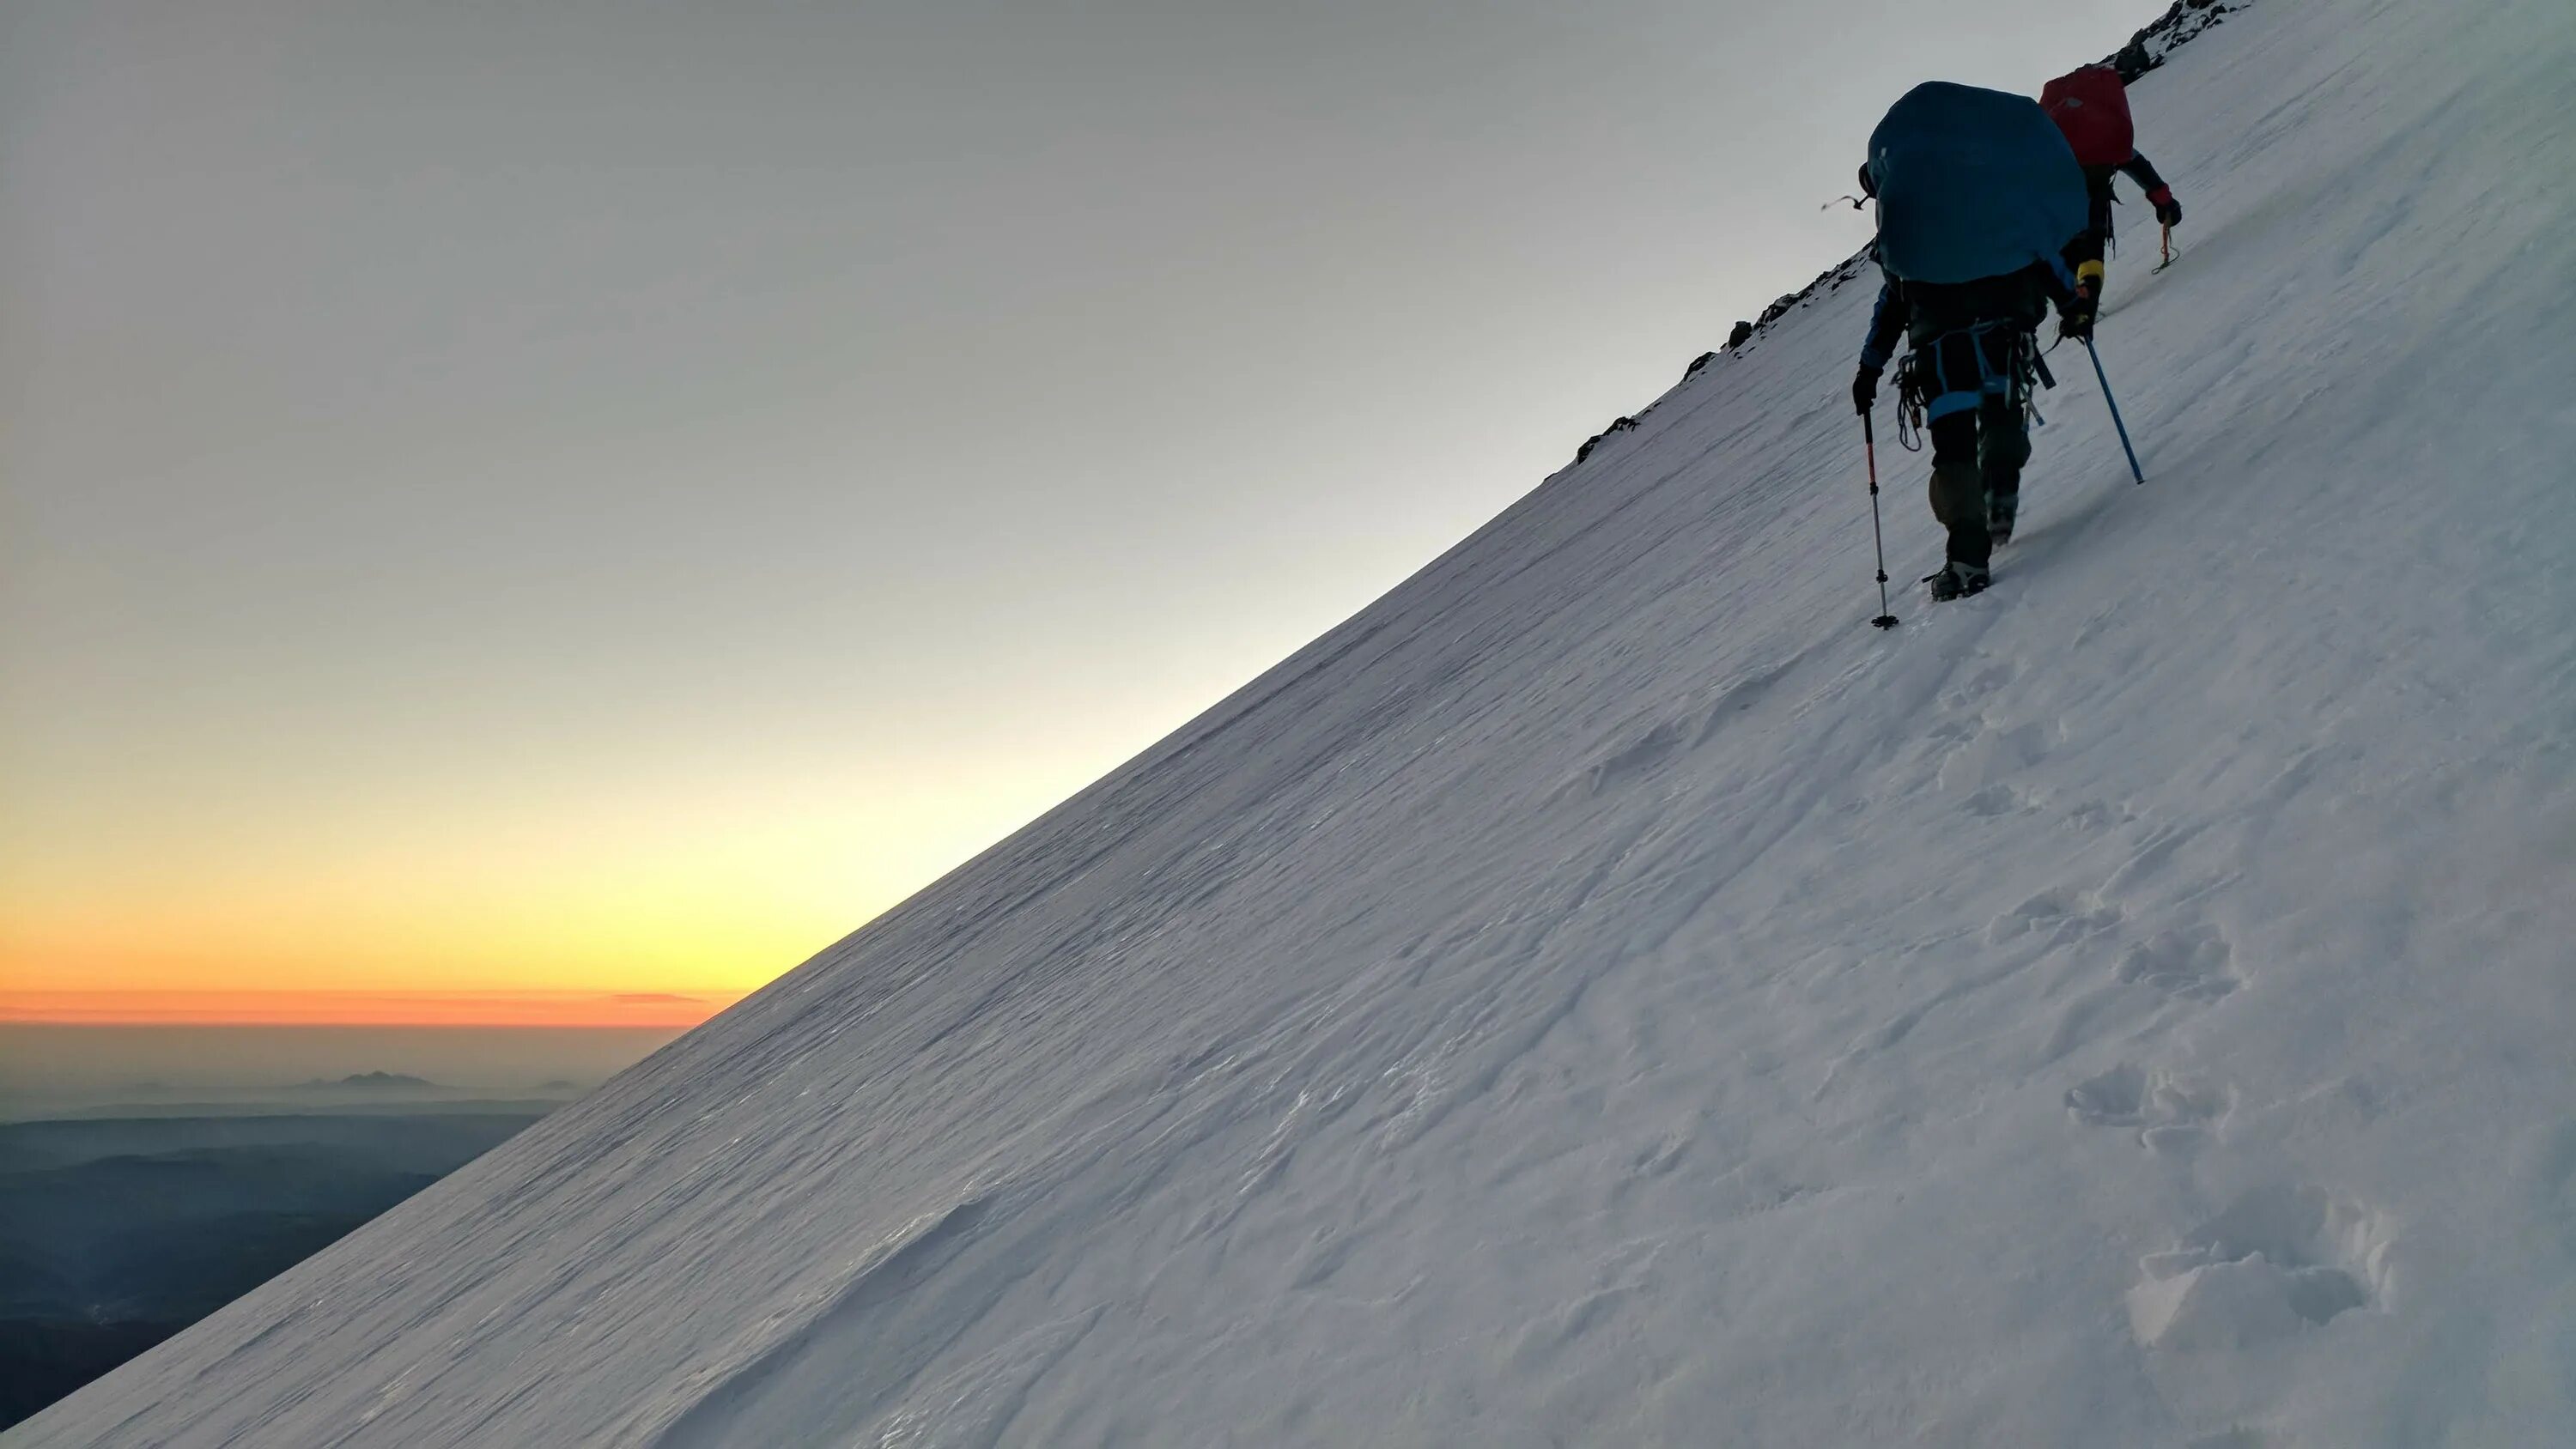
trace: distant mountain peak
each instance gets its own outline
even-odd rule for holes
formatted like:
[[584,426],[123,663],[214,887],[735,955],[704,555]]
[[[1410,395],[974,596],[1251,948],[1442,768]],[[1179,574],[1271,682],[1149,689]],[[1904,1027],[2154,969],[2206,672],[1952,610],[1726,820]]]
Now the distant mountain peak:
[[344,1077],[336,1080],[316,1079],[294,1086],[289,1090],[306,1091],[369,1090],[410,1090],[435,1088],[438,1084],[416,1076],[380,1071],[370,1071]]

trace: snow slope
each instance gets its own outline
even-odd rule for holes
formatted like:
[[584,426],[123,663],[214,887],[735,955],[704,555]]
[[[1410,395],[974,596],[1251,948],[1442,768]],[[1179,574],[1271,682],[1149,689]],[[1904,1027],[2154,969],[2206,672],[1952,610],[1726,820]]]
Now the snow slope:
[[[2263,0],[2139,82],[2140,138],[2191,208],[2177,270],[2119,260],[2101,347],[2151,475],[2131,486],[2081,355],[2061,350],[2017,540],[1991,594],[1874,632],[1866,506],[1845,390],[1870,288],[1828,287],[1385,599],[1110,778],[770,989],[362,1232],[8,1436],[20,1446],[1611,1444],[2305,1446],[2566,1444],[2576,1420],[2576,716],[2576,344],[2576,7],[2559,0]],[[1910,579],[1938,560],[1919,459],[1886,448],[1891,571]]]

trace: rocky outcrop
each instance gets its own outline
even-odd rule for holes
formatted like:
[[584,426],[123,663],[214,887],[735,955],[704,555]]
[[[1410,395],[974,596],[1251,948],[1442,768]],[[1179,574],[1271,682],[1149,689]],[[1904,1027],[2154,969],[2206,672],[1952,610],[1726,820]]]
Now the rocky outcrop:
[[2222,23],[2227,15],[2248,8],[2254,0],[2178,0],[2157,20],[2134,34],[2129,44],[2102,62],[2115,68],[2127,83],[2162,65],[2173,50]]

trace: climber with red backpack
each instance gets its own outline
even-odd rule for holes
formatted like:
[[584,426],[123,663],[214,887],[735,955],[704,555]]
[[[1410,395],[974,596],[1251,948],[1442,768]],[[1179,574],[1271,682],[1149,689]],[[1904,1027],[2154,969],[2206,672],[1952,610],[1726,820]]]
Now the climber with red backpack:
[[2079,249],[2074,254],[2077,288],[2089,302],[2098,307],[2105,279],[2104,252],[2112,234],[2113,174],[2127,174],[2146,194],[2160,223],[2168,230],[2180,222],[2181,210],[2165,180],[2134,146],[2134,129],[2120,72],[2108,65],[2092,65],[2049,81],[2041,93],[2041,106],[2065,136],[2085,176],[2090,196],[2090,220]]

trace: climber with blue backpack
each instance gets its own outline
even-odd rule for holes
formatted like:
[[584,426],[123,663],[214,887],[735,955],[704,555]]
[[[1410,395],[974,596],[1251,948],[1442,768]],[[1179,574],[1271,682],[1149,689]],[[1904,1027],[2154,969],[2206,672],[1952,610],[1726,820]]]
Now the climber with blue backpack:
[[1872,250],[1885,276],[1854,382],[1853,399],[1866,424],[1880,379],[1901,335],[1912,344],[1901,372],[1901,409],[1921,411],[1932,445],[1931,508],[1948,533],[1945,565],[1926,581],[1936,602],[1978,593],[1988,586],[1992,547],[2010,537],[2016,517],[2021,470],[2031,454],[2027,414],[2033,383],[2046,378],[2034,335],[2053,303],[2065,336],[2090,339],[2091,301],[2075,288],[2072,267],[2089,222],[2087,183],[2064,137],[2037,103],[2021,95],[1930,81],[1901,97],[1872,134],[1860,184],[1878,206],[1878,234]]

